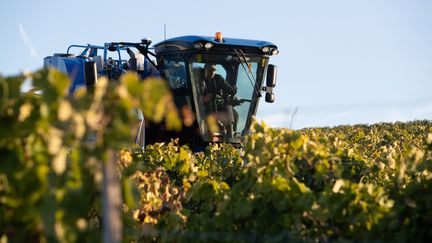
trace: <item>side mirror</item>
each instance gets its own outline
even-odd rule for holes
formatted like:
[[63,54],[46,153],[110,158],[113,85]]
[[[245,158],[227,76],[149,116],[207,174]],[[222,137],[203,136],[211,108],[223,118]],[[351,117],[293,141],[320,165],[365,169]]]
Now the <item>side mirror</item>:
[[273,103],[275,99],[275,97],[274,93],[266,93],[265,97],[265,101],[268,103]]
[[277,68],[275,65],[271,64],[269,64],[267,69],[266,84],[267,87],[271,87],[272,88],[276,86]]
[[276,86],[277,68],[275,65],[271,64],[269,64],[267,68],[266,82],[266,86],[264,88],[263,86],[263,91],[266,91],[265,100],[265,101],[269,103],[273,103],[275,99],[275,96],[273,92],[273,88]]

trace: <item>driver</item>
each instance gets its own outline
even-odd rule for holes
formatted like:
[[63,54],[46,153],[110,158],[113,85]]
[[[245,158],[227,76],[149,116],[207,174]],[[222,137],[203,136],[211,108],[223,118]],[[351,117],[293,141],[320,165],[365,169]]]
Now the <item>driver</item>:
[[[229,96],[234,96],[237,91],[237,87],[229,84],[221,75],[216,73],[216,64],[206,64],[204,67],[204,77],[203,88],[204,102],[207,103],[213,100],[214,102],[218,98],[222,98],[225,102]],[[215,106],[214,109],[218,109]]]
[[216,73],[217,68],[215,64],[208,63],[204,66],[203,75],[203,80],[202,84],[203,88],[203,101],[208,110],[209,113],[216,112],[217,120],[222,123],[224,127],[230,127],[228,132],[232,134],[233,130],[236,131],[236,128],[238,119],[238,115],[237,111],[232,107],[237,104],[232,103],[236,100],[235,94],[237,93],[237,87],[228,83],[221,75]]

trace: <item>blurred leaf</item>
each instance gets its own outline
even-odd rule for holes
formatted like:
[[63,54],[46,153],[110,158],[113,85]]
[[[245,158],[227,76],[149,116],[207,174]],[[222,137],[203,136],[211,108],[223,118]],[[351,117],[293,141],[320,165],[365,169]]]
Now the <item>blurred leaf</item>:
[[52,167],[54,172],[58,175],[62,174],[65,172],[66,168],[67,150],[66,148],[61,148],[59,152],[57,153],[52,162]]
[[64,121],[69,120],[73,113],[73,109],[69,101],[65,100],[61,100],[59,104],[58,113],[58,117],[60,121]]
[[70,81],[66,74],[65,74],[61,72],[56,69],[50,69],[48,75],[48,80],[51,85],[52,85],[60,96],[63,97],[67,95],[68,91],[67,87],[69,86],[70,82]]
[[20,108],[18,119],[18,121],[22,122],[23,121],[27,119],[30,115],[33,110],[33,105],[30,103],[24,103]]
[[217,133],[219,132],[219,128],[217,124],[217,120],[215,116],[214,115],[210,115],[208,116],[207,117],[207,121],[206,119],[210,132],[210,133],[215,134],[213,133]]

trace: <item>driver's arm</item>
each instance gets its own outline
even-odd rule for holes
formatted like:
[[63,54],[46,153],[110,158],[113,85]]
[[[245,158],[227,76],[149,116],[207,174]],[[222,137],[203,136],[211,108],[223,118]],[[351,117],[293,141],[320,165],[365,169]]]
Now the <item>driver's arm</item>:
[[226,81],[225,80],[221,75],[217,74],[216,74],[215,78],[217,83],[219,87],[221,87],[224,92],[225,93],[229,95],[233,95],[237,93],[237,87],[235,85],[231,85]]

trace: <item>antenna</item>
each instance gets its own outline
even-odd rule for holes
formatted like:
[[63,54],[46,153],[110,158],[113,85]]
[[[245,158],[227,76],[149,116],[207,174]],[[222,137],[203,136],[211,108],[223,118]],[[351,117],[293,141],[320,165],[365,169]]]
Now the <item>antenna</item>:
[[166,46],[166,24],[164,24],[164,38],[165,48]]

